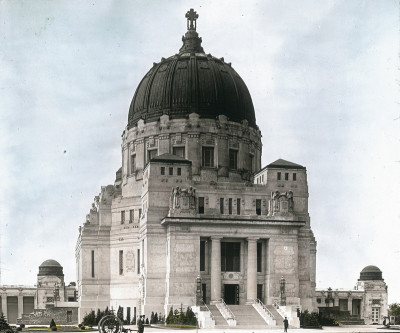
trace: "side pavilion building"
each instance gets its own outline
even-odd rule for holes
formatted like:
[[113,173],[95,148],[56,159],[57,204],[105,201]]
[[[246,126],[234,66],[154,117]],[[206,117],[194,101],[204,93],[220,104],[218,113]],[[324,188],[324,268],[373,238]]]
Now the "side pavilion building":
[[204,51],[196,29],[197,14],[192,9],[186,14],[188,31],[182,39],[183,44],[178,53],[155,63],[139,83],[130,105],[127,126],[123,132],[121,150],[122,162],[114,184],[102,187],[79,234],[76,248],[77,282],[81,318],[91,310],[124,307],[124,317],[130,319],[140,314],[150,316],[151,311],[167,314],[171,306],[177,308],[195,305],[197,278],[201,279],[201,296],[205,304],[217,304],[223,301],[229,306],[252,304],[257,299],[270,307],[281,299],[280,280],[284,278],[286,304],[305,310],[316,309],[315,299],[316,243],[311,229],[308,208],[307,172],[306,167],[280,159],[261,169],[262,144],[251,96],[243,80],[230,64]]

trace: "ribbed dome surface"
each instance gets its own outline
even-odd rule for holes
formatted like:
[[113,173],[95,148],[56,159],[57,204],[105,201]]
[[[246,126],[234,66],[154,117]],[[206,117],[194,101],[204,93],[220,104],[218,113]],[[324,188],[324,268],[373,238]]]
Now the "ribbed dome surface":
[[226,115],[231,121],[240,122],[245,119],[249,122],[249,126],[256,127],[255,112],[250,94],[244,82],[232,67],[223,60],[204,53],[201,43],[201,38],[199,38],[194,26],[188,24],[188,31],[182,39],[183,45],[179,53],[166,59],[162,58],[161,63],[155,63],[141,81],[137,88],[130,106],[128,124],[129,128],[135,126],[138,120],[154,121],[164,114],[170,115],[170,119],[186,118],[188,114],[195,112],[199,114],[201,118],[215,119],[218,115]]
[[382,274],[381,270],[377,267],[372,265],[368,266],[366,266],[360,273],[360,279],[358,280],[382,280]]

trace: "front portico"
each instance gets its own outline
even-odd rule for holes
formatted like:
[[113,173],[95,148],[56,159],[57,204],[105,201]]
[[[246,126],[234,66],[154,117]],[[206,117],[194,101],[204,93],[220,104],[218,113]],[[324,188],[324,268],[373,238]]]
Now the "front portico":
[[[299,260],[299,229],[305,226],[305,222],[301,221],[256,220],[248,218],[225,219],[181,217],[165,217],[160,224],[167,227],[169,253],[173,253],[174,241],[181,245],[185,243],[184,239],[190,239],[188,249],[194,244],[192,258],[197,258],[197,262],[191,264],[199,270],[188,269],[187,263],[167,259],[169,266],[168,284],[170,296],[174,294],[173,287],[173,272],[185,271],[193,275],[191,281],[187,280],[186,288],[189,297],[193,297],[195,288],[194,283],[197,276],[201,276],[203,299],[206,304],[212,304],[223,300],[228,304],[249,304],[259,299],[266,304],[273,304],[280,296],[279,281],[283,274],[287,282],[287,299],[289,304],[300,305],[299,288],[300,284],[298,272]],[[176,306],[167,300],[171,300],[167,294],[165,307]]]

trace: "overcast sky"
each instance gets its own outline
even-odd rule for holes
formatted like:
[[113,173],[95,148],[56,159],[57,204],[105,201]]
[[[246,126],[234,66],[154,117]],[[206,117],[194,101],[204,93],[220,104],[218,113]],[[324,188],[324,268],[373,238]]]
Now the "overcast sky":
[[225,58],[243,78],[251,93],[263,139],[263,166],[279,158],[307,166],[311,224],[317,240],[317,288],[353,288],[364,266],[377,265],[389,287],[389,302],[400,302],[400,151],[399,64],[399,6],[398,1],[158,1],[40,1],[22,1],[0,0],[0,168],[1,284],[35,284],[39,265],[48,258],[58,260],[64,268],[66,282],[75,281],[75,246],[79,227],[84,222],[92,201],[102,185],[112,184],[121,162],[120,146],[122,132],[127,122],[129,105],[139,81],[155,62],[178,52],[186,26],[185,12],[192,7],[200,14],[197,26],[206,53]]

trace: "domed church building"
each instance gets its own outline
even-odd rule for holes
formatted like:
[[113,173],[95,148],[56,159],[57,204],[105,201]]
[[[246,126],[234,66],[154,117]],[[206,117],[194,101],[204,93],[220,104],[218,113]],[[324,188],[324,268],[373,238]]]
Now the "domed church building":
[[[245,83],[229,62],[205,52],[197,30],[198,15],[192,9],[186,14],[188,31],[182,38],[183,44],[178,53],[153,64],[138,86],[130,104],[127,125],[122,135],[122,164],[116,175],[115,183],[101,188],[80,231],[76,247],[77,283],[80,306],[80,319],[91,310],[123,307],[125,319],[131,320],[141,314],[148,316],[154,311],[166,315],[170,309],[206,304],[197,311],[218,313],[223,320],[209,325],[245,325],[243,313],[254,313],[247,318],[258,318],[261,325],[282,323],[282,316],[287,315],[293,325],[297,325],[297,309],[310,310],[316,309],[315,298],[316,242],[311,229],[308,211],[308,190],[306,167],[280,159],[261,167],[262,142],[251,95]],[[231,319],[225,313],[232,313]]]

